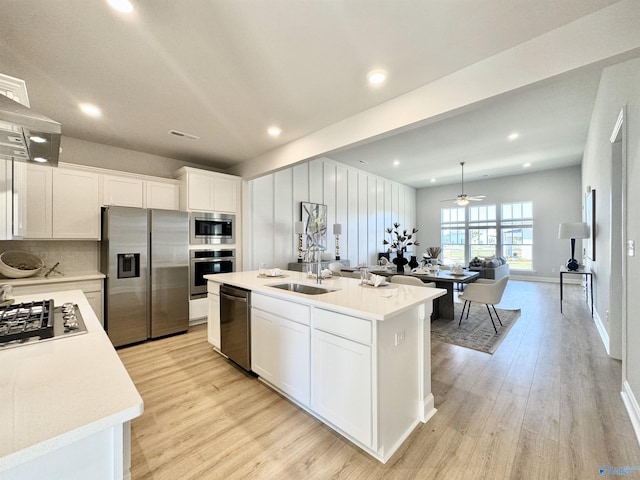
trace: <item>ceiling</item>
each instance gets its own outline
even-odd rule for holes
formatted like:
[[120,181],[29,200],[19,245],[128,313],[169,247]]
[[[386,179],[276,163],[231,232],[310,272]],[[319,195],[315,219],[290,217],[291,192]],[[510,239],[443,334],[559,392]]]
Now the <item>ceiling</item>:
[[[128,16],[112,10],[105,1],[66,0],[3,0],[3,18],[0,33],[0,72],[26,81],[32,108],[61,122],[66,136],[172,158],[224,170],[324,128],[617,2],[613,0],[451,0],[334,0],[191,0],[185,3],[169,0],[131,0],[135,11]],[[457,181],[460,161],[465,161],[469,178],[513,173],[529,161],[535,169],[580,163],[599,76],[596,69],[587,69],[495,98],[448,119],[327,156],[415,187]],[[385,84],[375,88],[367,85],[366,74],[377,67],[389,72]],[[100,119],[88,118],[77,109],[81,102],[95,103],[103,110]],[[196,141],[169,135],[171,129],[201,137]],[[274,139],[265,132],[270,125],[282,127],[282,134]],[[510,143],[504,138],[515,130],[521,137]],[[389,165],[395,159],[401,162],[397,169]]]

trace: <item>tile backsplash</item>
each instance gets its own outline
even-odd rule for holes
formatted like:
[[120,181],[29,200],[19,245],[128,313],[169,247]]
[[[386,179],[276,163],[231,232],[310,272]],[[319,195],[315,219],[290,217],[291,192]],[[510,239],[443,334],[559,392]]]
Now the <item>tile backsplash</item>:
[[100,243],[96,241],[47,241],[25,240],[15,240],[11,241],[0,241],[0,252],[11,250],[20,250],[27,251],[41,258],[47,266],[39,272],[39,275],[44,275],[48,269],[52,267],[59,261],[59,266],[55,269],[65,274],[69,274],[99,271]]

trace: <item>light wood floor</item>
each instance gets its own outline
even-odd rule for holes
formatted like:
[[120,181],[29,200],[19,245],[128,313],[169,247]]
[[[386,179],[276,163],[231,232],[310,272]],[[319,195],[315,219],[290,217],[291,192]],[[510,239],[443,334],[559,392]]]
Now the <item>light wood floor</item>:
[[419,426],[386,465],[381,464],[324,425],[212,351],[206,340],[206,326],[196,326],[187,334],[122,349],[118,352],[145,401],[145,413],[132,424],[132,480],[155,479],[179,480],[236,479],[504,479],[598,479],[601,465],[616,467],[640,465],[640,450],[620,397],[621,362],[607,358],[579,286],[570,286],[565,294],[564,316],[559,313],[559,286],[555,284],[510,281],[501,308],[522,308],[522,314],[494,355],[432,341],[432,386],[438,412],[427,424]]

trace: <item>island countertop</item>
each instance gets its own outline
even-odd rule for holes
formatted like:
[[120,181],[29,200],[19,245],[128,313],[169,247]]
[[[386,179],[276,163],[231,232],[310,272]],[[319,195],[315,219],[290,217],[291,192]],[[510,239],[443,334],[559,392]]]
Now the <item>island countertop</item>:
[[282,277],[267,277],[259,276],[259,271],[248,271],[220,274],[204,275],[205,279],[219,283],[224,283],[272,296],[332,310],[341,313],[358,316],[366,319],[382,321],[424,302],[433,300],[446,294],[445,289],[429,288],[399,284],[391,284],[383,287],[361,286],[359,279],[334,276],[328,279],[322,279],[322,286],[334,290],[327,293],[312,295],[293,292],[272,287],[271,285],[291,282],[317,286],[315,278],[308,278],[306,273],[286,270],[282,270]]
[[[56,306],[70,301],[78,305],[87,328],[87,333],[80,335],[0,350],[0,406],[0,473],[102,431],[140,416],[143,410],[143,401],[81,290],[72,290],[36,295],[53,299]],[[15,298],[16,303],[34,300],[33,294]]]

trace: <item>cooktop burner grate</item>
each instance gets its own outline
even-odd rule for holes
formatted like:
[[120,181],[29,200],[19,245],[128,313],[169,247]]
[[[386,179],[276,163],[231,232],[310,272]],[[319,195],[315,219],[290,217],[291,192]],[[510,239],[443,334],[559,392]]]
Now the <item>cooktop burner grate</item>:
[[0,307],[0,342],[7,342],[35,337],[40,337],[41,339],[50,338],[54,336],[53,319],[53,309],[54,305],[53,300],[44,300],[40,301],[28,302]]

